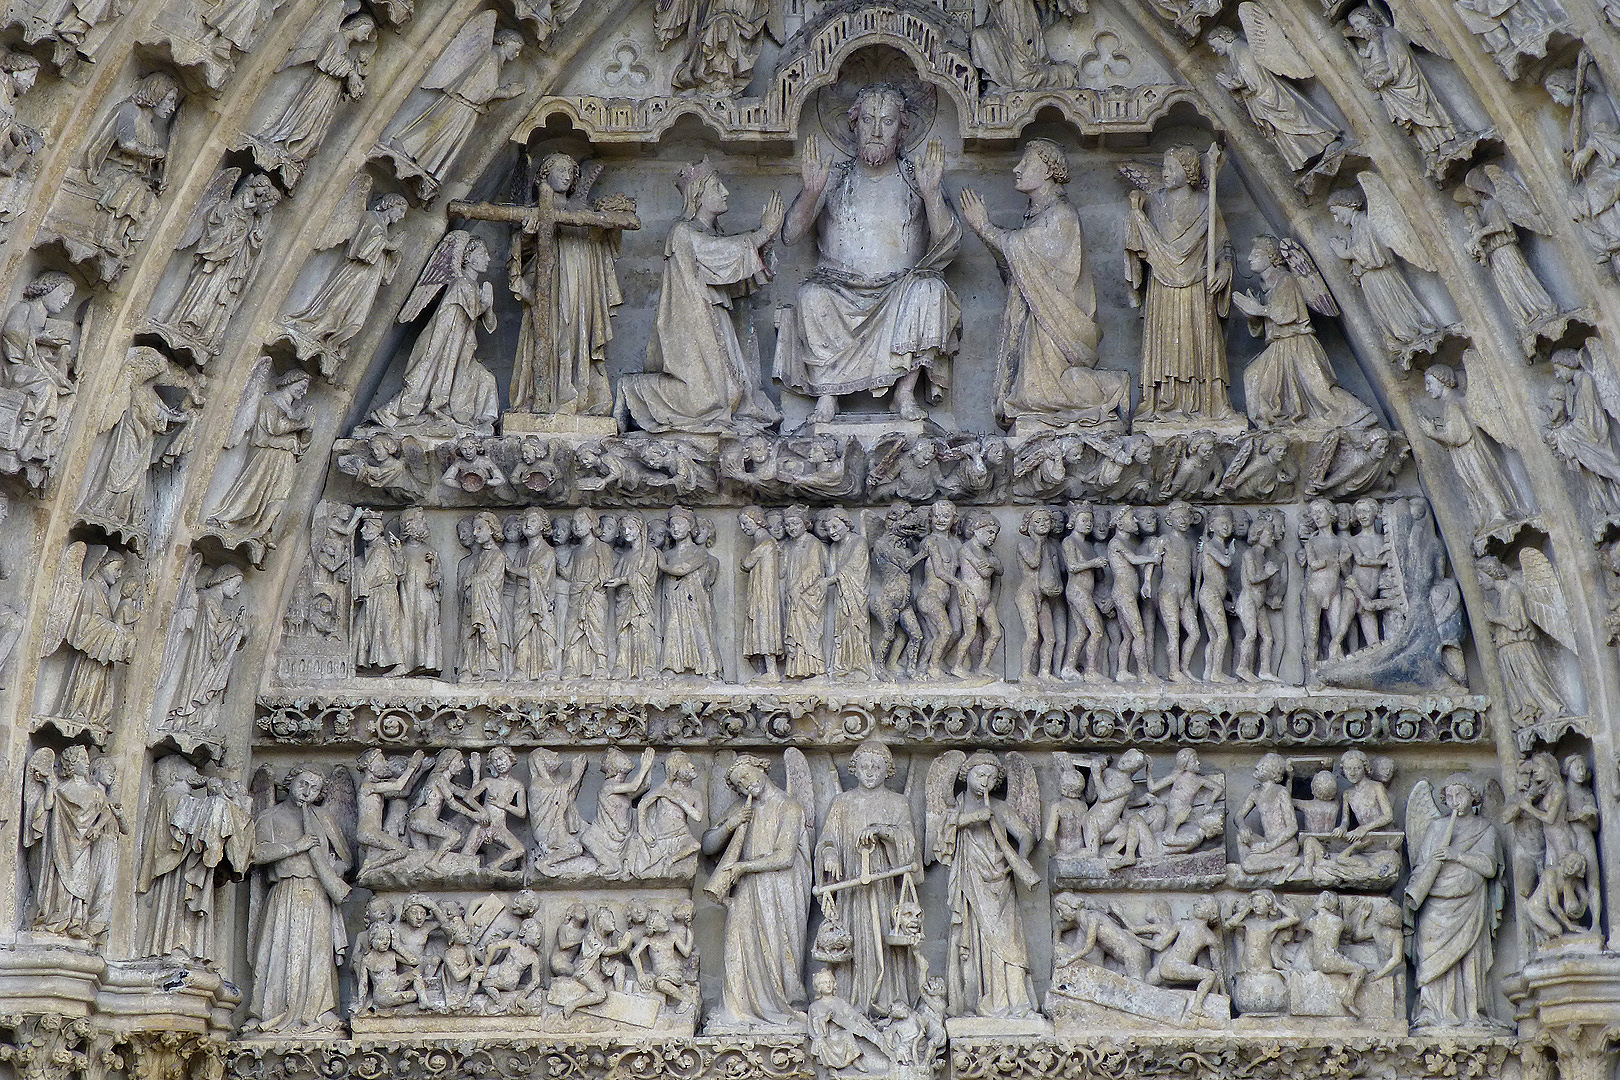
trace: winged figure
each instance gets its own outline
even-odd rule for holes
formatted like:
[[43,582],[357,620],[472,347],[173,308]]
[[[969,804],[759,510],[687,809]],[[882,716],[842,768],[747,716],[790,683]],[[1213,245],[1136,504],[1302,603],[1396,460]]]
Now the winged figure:
[[1313,79],[1317,74],[1295,47],[1273,14],[1253,0],[1246,0],[1238,9],[1243,34],[1225,25],[1209,32],[1208,45],[1226,60],[1226,70],[1217,77],[1219,82],[1242,100],[1256,126],[1269,138],[1291,170],[1302,175],[1299,183],[1308,185],[1336,173],[1345,152],[1344,137],[1337,125],[1287,80]]
[[135,646],[134,626],[145,600],[143,583],[127,576],[124,553],[112,548],[90,563],[87,544],[77,541],[69,545],[57,567],[49,618],[39,654],[43,660],[65,645],[71,654],[61,693],[50,715],[65,721],[72,729],[87,728],[105,737],[119,700],[118,670],[132,657]]
[[1501,919],[1501,851],[1497,827],[1479,812],[1483,794],[1475,781],[1464,773],[1449,775],[1441,785],[1441,805],[1428,779],[1419,779],[1406,800],[1405,823],[1411,873],[1404,894],[1415,925],[1410,940],[1418,999],[1414,1027],[1491,1027],[1486,1011],[1492,993],[1491,974],[1494,935]]
[[273,119],[242,141],[260,168],[276,172],[289,189],[297,184],[310,158],[319,150],[330,129],[340,104],[363,97],[369,64],[377,48],[377,26],[371,15],[360,10],[359,0],[329,0],[320,9],[276,71],[298,71],[296,88]]
[[411,184],[420,203],[433,200],[478,120],[494,103],[516,97],[524,91],[524,84],[500,82],[505,67],[522,51],[523,38],[516,30],[496,30],[496,12],[487,10],[474,15],[448,45],[420,87],[429,95],[425,104],[411,104],[421,96],[415,94],[383,134],[372,155],[391,163],[398,178]]
[[1249,317],[1250,332],[1265,337],[1267,348],[1249,364],[1243,376],[1248,417],[1259,427],[1308,424],[1332,427],[1370,427],[1377,422],[1371,409],[1337,383],[1329,360],[1311,325],[1311,311],[1337,316],[1339,309],[1309,254],[1295,240],[1257,236],[1250,255],[1250,269],[1258,275],[1267,295],[1263,299],[1247,293],[1234,294],[1233,303]]
[[217,354],[226,327],[249,284],[256,259],[265,239],[268,219],[282,197],[267,175],[254,172],[243,177],[241,169],[220,169],[200,199],[176,248],[194,250],[192,268],[181,295],[163,315],[152,318],[151,329],[173,349],[201,366]]
[[1507,542],[1532,517],[1533,508],[1521,494],[1504,459],[1502,447],[1512,443],[1502,428],[1500,418],[1508,415],[1483,381],[1470,386],[1464,383],[1462,373],[1448,365],[1435,363],[1424,374],[1426,392],[1440,407],[1434,414],[1418,413],[1417,426],[1427,437],[1449,450],[1449,461],[1462,482],[1459,487],[1475,518],[1475,554],[1482,554],[1489,538]]
[[679,45],[682,54],[670,82],[674,91],[693,90],[723,98],[740,93],[748,84],[764,43],[764,30],[773,8],[785,7],[781,0],[656,0],[654,19],[660,50]]
[[1597,342],[1582,350],[1566,349],[1555,352],[1552,359],[1555,378],[1547,390],[1550,412],[1545,439],[1556,455],[1583,477],[1582,487],[1595,514],[1590,526],[1594,540],[1601,540],[1620,519],[1620,454],[1615,450],[1614,425],[1620,421],[1620,388],[1606,350]]
[[[1029,955],[1017,894],[1019,886],[1028,891],[1041,880],[1027,859],[1040,832],[1039,791],[1032,764],[1019,752],[1008,752],[1004,762],[983,749],[968,757],[961,751],[945,751],[930,765],[926,787],[926,857],[949,866],[948,893],[951,918],[947,948],[947,999],[949,1015],[1017,1018],[1036,1014]],[[1005,786],[1005,799],[993,796]]]
[[424,427],[455,435],[468,428],[486,436],[492,434],[499,403],[495,378],[476,357],[478,327],[492,332],[496,326],[492,284],[481,278],[489,266],[489,253],[483,242],[463,230],[451,230],[436,246],[396,321],[409,324],[436,301],[432,316],[414,344],[406,366],[402,388],[389,402],[375,411],[372,420],[384,428]]
[[207,512],[206,529],[227,547],[244,549],[250,561],[258,566],[273,545],[271,539],[294,482],[297,465],[311,443],[312,425],[307,402],[311,379],[303,370],[294,370],[272,377],[269,359],[261,357],[249,381],[226,448],[246,444],[233,482]]
[[400,238],[392,231],[404,218],[408,204],[403,196],[392,193],[381,195],[368,210],[370,176],[363,171],[355,180],[315,246],[318,251],[342,246],[342,261],[332,268],[306,302],[283,317],[278,341],[289,342],[300,362],[316,361],[323,376],[328,378],[347,357],[349,344],[363,330],[380,287],[392,281],[399,267]]
[[1526,727],[1572,715],[1565,693],[1548,662],[1547,642],[1554,642],[1572,651],[1575,643],[1568,630],[1571,622],[1557,574],[1541,550],[1531,547],[1520,550],[1517,573],[1495,556],[1486,556],[1475,562],[1482,586],[1491,597],[1491,610],[1484,615],[1492,631],[1508,709],[1516,724]]

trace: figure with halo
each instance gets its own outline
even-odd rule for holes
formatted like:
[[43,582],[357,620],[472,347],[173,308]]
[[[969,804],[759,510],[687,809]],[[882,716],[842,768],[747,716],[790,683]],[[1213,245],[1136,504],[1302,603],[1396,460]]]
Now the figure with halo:
[[893,409],[906,421],[921,421],[925,413],[917,398],[919,379],[927,372],[929,398],[938,401],[949,382],[947,363],[957,341],[961,311],[941,272],[955,256],[962,232],[943,195],[944,149],[931,139],[919,164],[900,153],[914,119],[905,91],[881,82],[861,88],[847,114],[855,156],[835,162],[824,155],[818,138],[809,139],[801,164],[803,190],[787,211],[782,240],[795,245],[814,230],[818,247],[817,267],[799,288],[796,305],[781,317],[775,372],[788,389],[817,399],[810,421],[823,424],[835,418],[839,396],[865,392],[878,396],[893,387]]
[[1045,139],[1029,140],[1014,171],[1015,186],[1030,199],[1022,228],[1004,230],[991,224],[985,202],[977,192],[965,188],[961,195],[962,217],[991,250],[1009,283],[997,360],[995,411],[1004,424],[1023,419],[1048,427],[1117,425],[1130,396],[1126,373],[1096,370],[1101,332],[1096,323],[1096,290],[1086,261],[1079,216],[1062,189],[1071,179],[1068,160],[1059,144]]
[[720,233],[717,218],[727,210],[729,193],[707,158],[682,169],[675,179],[684,203],[682,218],[672,226],[665,247],[664,269],[657,313],[647,347],[645,372],[621,377],[615,407],[623,430],[633,426],[650,432],[723,433],[755,433],[779,419],[779,413],[762,390],[757,353],[742,346],[734,320],[733,302],[770,278],[762,254],[778,233],[785,216],[781,196],[773,193],[765,205],[759,229],[733,235]]

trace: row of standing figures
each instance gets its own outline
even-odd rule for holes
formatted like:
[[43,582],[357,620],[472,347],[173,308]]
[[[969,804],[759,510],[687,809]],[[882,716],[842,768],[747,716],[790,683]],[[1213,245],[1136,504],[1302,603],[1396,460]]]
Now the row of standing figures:
[[[1008,577],[1023,635],[1016,667],[1021,680],[1158,682],[1155,661],[1160,628],[1171,682],[1280,682],[1288,636],[1284,615],[1295,565],[1302,574],[1303,655],[1307,669],[1393,637],[1404,615],[1401,576],[1380,503],[1366,499],[1339,507],[1322,499],[1307,505],[1292,560],[1281,549],[1289,528],[1280,510],[1201,509],[1179,502],[1165,508],[1036,507],[1025,511],[1009,552],[996,516],[943,501],[924,507],[898,505],[865,521],[845,508],[743,508],[737,517],[743,540],[738,588],[740,646],[749,679],[995,678],[991,667],[1005,638],[999,592]],[[464,681],[600,678],[722,677],[716,586],[721,572],[713,520],[677,506],[667,513],[526,510],[502,520],[488,511],[462,520],[462,540],[469,551],[456,570],[460,650],[455,669]],[[440,670],[440,572],[422,510],[407,509],[396,538],[376,511],[356,511],[362,545],[354,569],[356,666],[398,674]]]

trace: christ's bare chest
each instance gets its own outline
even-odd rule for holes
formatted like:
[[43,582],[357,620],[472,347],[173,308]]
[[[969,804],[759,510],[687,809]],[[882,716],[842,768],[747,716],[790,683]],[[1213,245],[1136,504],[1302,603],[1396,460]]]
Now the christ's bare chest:
[[925,250],[927,234],[921,203],[896,166],[874,175],[857,166],[850,169],[840,184],[829,194],[820,222],[820,249],[823,262],[868,278],[887,277],[915,266]]

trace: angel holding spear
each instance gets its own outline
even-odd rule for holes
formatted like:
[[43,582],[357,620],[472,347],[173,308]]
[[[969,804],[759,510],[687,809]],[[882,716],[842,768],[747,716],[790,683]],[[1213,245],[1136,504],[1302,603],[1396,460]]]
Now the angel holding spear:
[[727,907],[722,1005],[711,1021],[711,1030],[729,1030],[802,1025],[806,1022],[802,969],[810,894],[810,836],[814,821],[813,789],[807,761],[799,750],[789,748],[784,755],[789,790],[773,785],[764,759],[740,754],[725,772],[725,781],[742,799],[703,836],[703,851],[721,857],[704,891]]

